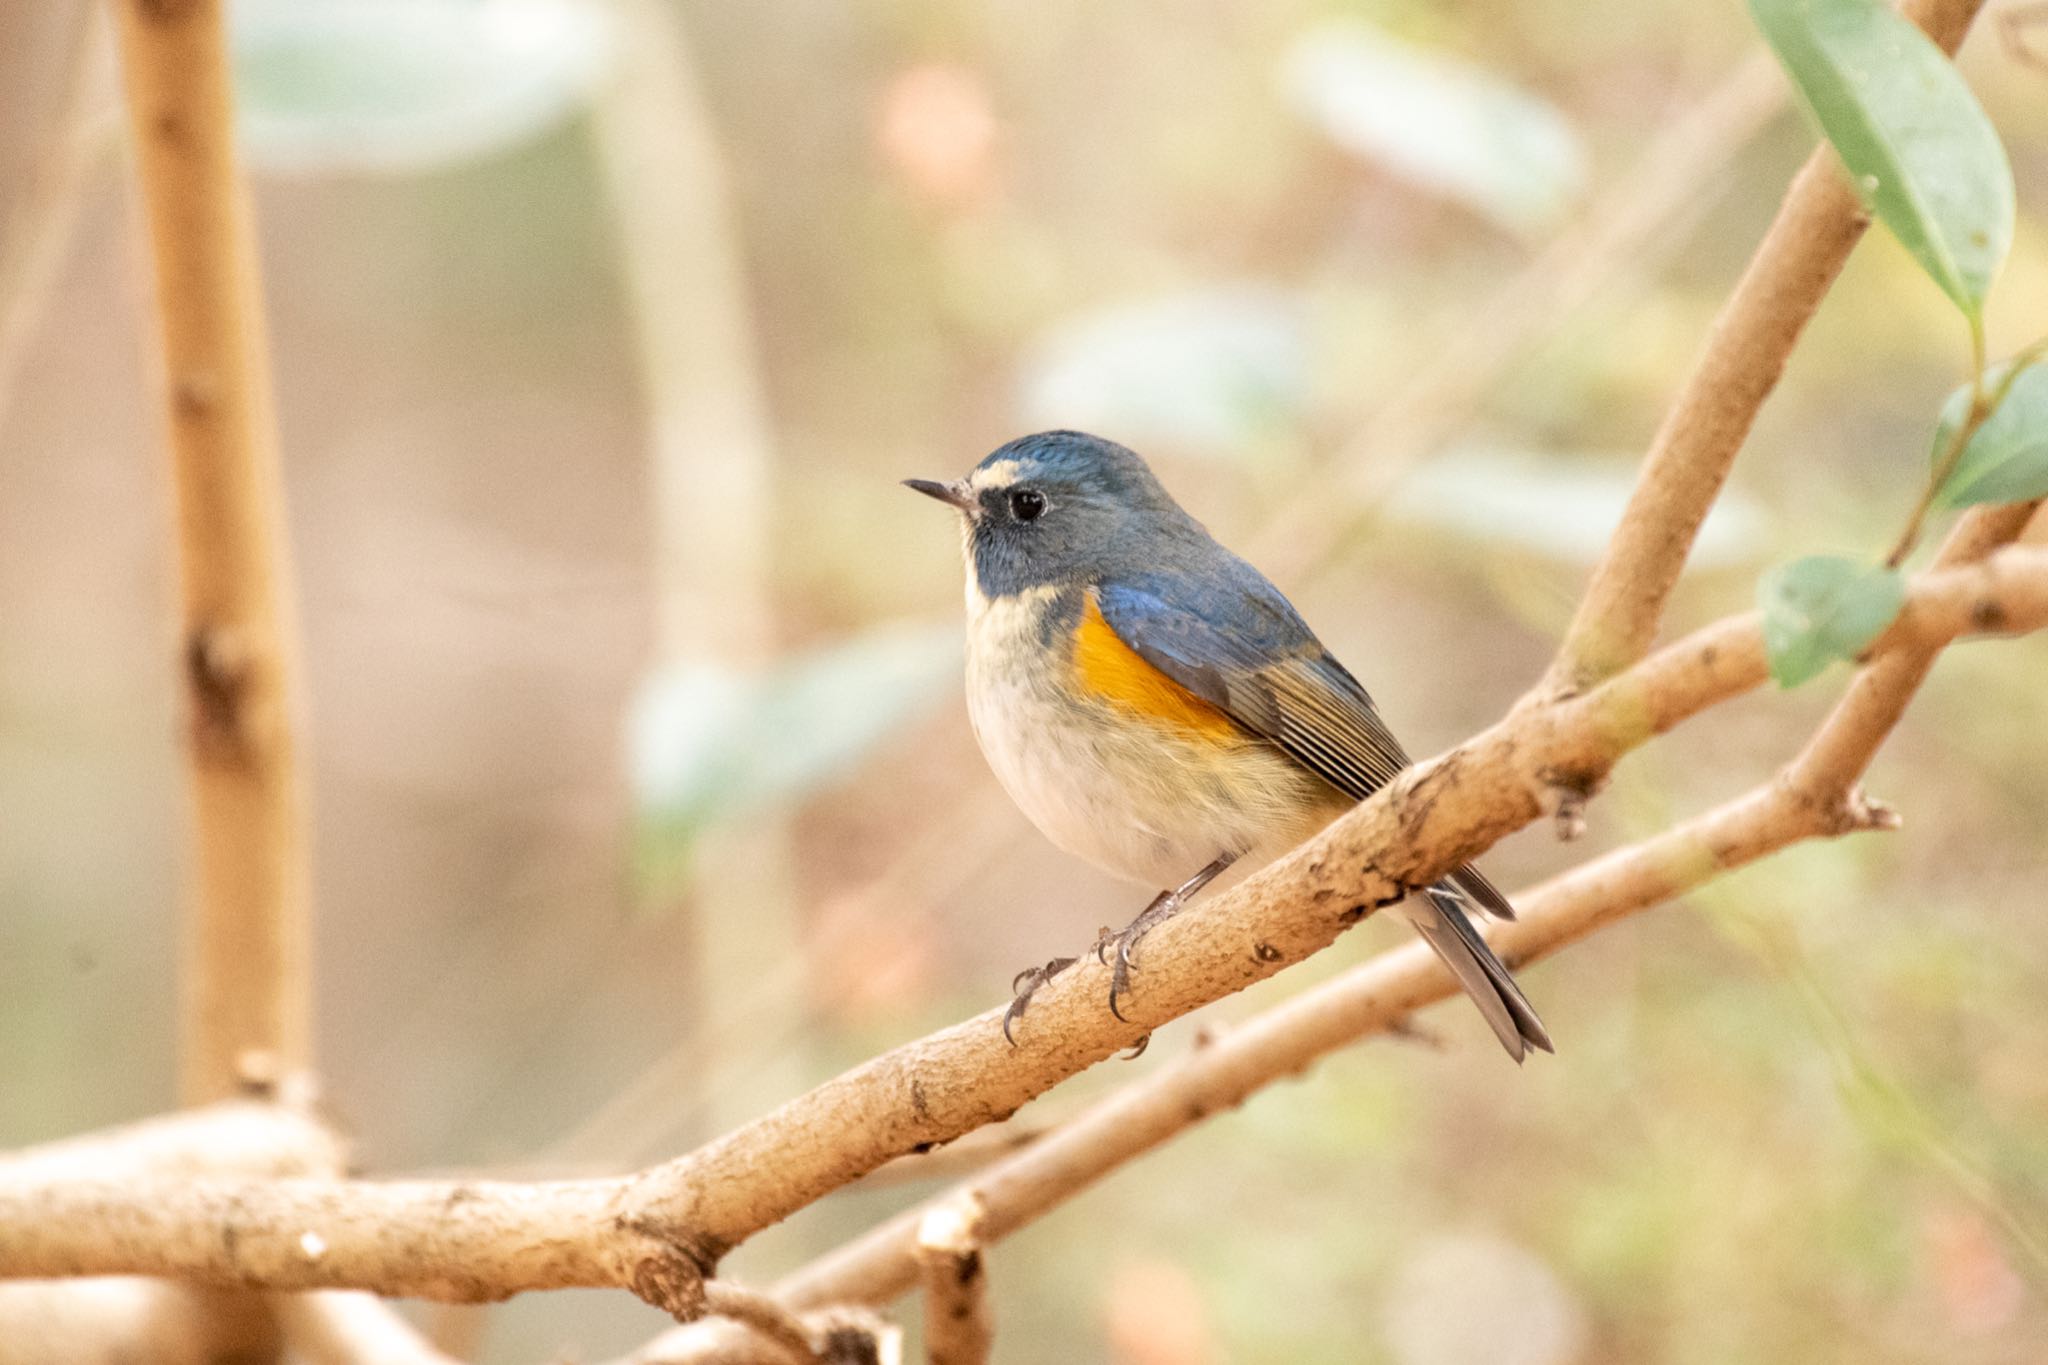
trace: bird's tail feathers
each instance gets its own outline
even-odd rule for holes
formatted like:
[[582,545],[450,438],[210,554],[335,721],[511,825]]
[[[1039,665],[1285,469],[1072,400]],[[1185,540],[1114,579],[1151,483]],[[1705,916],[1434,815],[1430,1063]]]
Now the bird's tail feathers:
[[1506,896],[1473,866],[1467,864],[1457,869],[1446,879],[1472,904],[1480,911],[1494,918],[1514,921],[1516,912]]
[[1456,977],[1511,1057],[1521,1063],[1528,1047],[1555,1052],[1550,1037],[1527,997],[1465,913],[1465,884],[1467,875],[1505,904],[1505,900],[1473,869],[1465,868],[1451,878],[1458,886],[1442,883],[1402,903],[1402,913]]

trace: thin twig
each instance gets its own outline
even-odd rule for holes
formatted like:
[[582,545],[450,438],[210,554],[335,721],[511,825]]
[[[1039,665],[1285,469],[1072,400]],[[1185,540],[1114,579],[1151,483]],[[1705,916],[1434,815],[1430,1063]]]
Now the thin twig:
[[1999,14],[1999,32],[2013,61],[2040,71],[2048,71],[2048,58],[2034,49],[2030,41],[2030,30],[2048,25],[2048,3],[2034,1],[2007,6]]
[[[1793,765],[1789,775],[1792,786],[1819,801],[1829,793],[1847,790],[1860,776],[1929,671],[1941,647],[1936,633],[1917,633],[1877,656],[1871,666],[1860,671],[1842,702]],[[2040,506],[2038,502],[1976,508],[1959,522],[1936,557],[1935,569],[1948,569],[1952,581],[1958,566],[1971,565],[1992,556],[1981,569],[1959,571],[1968,574],[1996,575],[2001,564],[2012,564],[2040,551],[2023,549],[1992,552],[2018,538]],[[1997,602],[1985,597],[1970,605],[1981,629],[2000,629]],[[1916,601],[1903,612],[1897,631],[1919,632],[1912,617],[1924,608]]]
[[705,1311],[741,1324],[780,1347],[800,1361],[816,1360],[818,1344],[805,1324],[792,1312],[771,1296],[725,1281],[710,1281],[705,1286]]
[[122,1180],[232,1173],[260,1176],[300,1176],[338,1173],[344,1168],[345,1148],[332,1133],[300,1107],[232,1100],[0,1154],[0,1188],[23,1188],[76,1180]]
[[1923,522],[1944,486],[1958,467],[1974,436],[1999,408],[2025,370],[2048,351],[2048,337],[2034,343],[2012,357],[1998,381],[1988,389],[1983,350],[1981,320],[1973,319],[1973,368],[1964,420],[1951,432],[1946,445],[1937,457],[1900,535],[1885,560],[1886,567],[1898,569],[1917,546]]
[[254,246],[245,189],[238,178],[223,0],[118,0],[128,115],[154,258],[166,421],[174,468],[182,592],[181,640],[196,853],[188,934],[181,1092],[194,1103],[237,1093],[251,1074],[273,1077],[306,1067],[310,1052],[309,900],[303,801],[296,768],[292,673],[295,663],[282,495]]
[[[1626,512],[1582,597],[1562,648],[1537,696],[1575,692],[1627,666],[1648,649],[1695,538],[1796,342],[1871,219],[1825,144],[1806,161],[1750,266],[1716,319],[1702,353],[1654,438]],[[1909,0],[1904,10],[1946,50],[1954,52],[1983,0]]]
[[635,1365],[902,1365],[901,1332],[864,1309],[836,1305],[802,1315],[802,1331],[817,1344],[815,1350],[796,1351],[787,1341],[772,1337],[731,1318],[712,1316],[672,1329],[634,1358]]

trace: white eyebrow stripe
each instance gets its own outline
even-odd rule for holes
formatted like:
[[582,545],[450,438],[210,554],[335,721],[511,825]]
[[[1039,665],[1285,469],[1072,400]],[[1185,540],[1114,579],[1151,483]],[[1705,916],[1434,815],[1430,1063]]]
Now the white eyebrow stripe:
[[993,488],[1004,488],[1015,482],[1020,472],[1019,462],[1013,459],[1005,459],[976,469],[969,477],[969,488],[978,493]]

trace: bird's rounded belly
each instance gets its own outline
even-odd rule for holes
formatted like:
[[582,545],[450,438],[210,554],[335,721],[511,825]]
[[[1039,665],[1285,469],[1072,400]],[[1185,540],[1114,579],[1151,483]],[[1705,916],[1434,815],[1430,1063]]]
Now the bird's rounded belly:
[[1118,876],[1160,887],[1176,885],[1224,852],[1253,864],[1276,856],[1318,828],[1343,806],[1336,793],[1277,750],[1248,734],[1165,719],[1089,695],[1074,685],[1072,661],[1057,650],[1014,638],[1021,622],[1006,631],[990,611],[970,627],[968,697],[976,736],[1000,784],[1038,829],[1057,846]]

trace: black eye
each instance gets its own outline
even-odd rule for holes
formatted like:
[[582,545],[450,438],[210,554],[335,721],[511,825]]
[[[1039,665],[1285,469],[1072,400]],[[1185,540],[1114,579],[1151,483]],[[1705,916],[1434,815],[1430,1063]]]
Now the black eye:
[[1025,522],[1036,520],[1046,509],[1047,503],[1043,494],[1035,489],[1026,488],[1014,491],[1010,494],[1009,503],[1012,514],[1016,520]]

